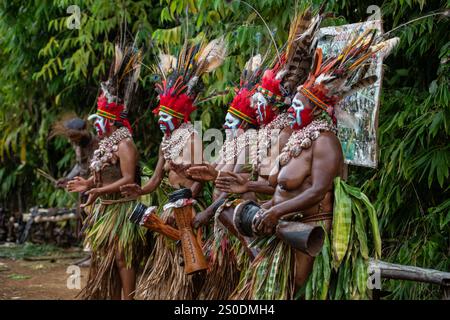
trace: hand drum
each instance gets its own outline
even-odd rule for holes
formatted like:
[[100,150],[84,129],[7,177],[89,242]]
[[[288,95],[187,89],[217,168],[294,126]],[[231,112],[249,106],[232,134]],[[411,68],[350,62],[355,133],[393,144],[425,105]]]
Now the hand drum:
[[[208,268],[208,266],[200,244],[193,231],[191,224],[193,217],[193,210],[192,205],[177,205],[173,208],[176,224],[181,236],[181,242],[184,260],[185,272],[187,274],[191,274]],[[187,200],[192,198],[192,194],[190,189],[181,189],[169,195],[169,203],[175,203],[179,201]]]

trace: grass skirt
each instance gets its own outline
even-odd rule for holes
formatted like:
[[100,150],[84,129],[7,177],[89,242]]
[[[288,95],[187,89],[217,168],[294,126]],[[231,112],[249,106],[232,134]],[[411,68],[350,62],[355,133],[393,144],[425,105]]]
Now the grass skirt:
[[246,272],[236,291],[232,294],[232,299],[291,299],[302,296],[306,299],[366,299],[371,296],[367,286],[368,273],[369,245],[368,229],[370,229],[372,237],[372,253],[376,259],[381,255],[381,244],[376,213],[374,208],[367,197],[359,189],[348,185],[338,177],[334,182],[334,197],[332,229],[330,234],[326,234],[321,252],[315,259],[312,271],[306,282],[294,297],[294,277],[295,257],[293,249],[274,236],[266,237],[257,240],[251,245],[258,246],[261,250]]
[[[116,253],[122,252],[125,259],[126,268],[137,267],[141,261],[143,250],[145,246],[145,237],[146,229],[130,222],[128,219],[137,201],[130,201],[111,204],[102,204],[100,199],[98,199],[91,213],[87,218],[85,222],[85,243],[91,247],[92,253],[91,265],[88,280],[86,285],[80,293],[81,299],[110,299],[117,288],[120,288],[120,280],[116,266]],[[116,200],[121,198],[120,194],[113,194],[100,197],[103,200]]]
[[[137,288],[137,294],[147,300],[190,300],[195,299],[195,289],[194,280],[195,276],[185,274],[184,267],[180,264],[182,260],[182,251],[181,244],[174,241],[159,233],[155,233],[155,243],[153,251],[146,264],[142,275],[139,280]],[[161,213],[160,217],[166,224],[173,216],[172,210],[166,210]]]
[[230,298],[234,300],[280,300],[293,299],[294,295],[294,258],[293,249],[274,236],[256,239],[251,245],[262,249],[256,257],[245,271],[239,285],[233,293]]
[[249,262],[249,258],[242,246],[241,242],[232,233],[227,230],[219,220],[220,214],[227,205],[227,200],[216,211],[214,219],[214,231],[209,236],[203,248],[209,265],[209,269],[205,281],[199,294],[199,299],[208,300],[221,300],[228,299],[230,295],[235,289],[240,279],[241,270],[245,269]]

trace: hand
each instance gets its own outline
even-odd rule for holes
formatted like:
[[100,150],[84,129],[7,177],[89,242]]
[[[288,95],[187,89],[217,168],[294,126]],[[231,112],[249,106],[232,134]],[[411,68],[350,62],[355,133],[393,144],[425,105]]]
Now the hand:
[[71,180],[67,182],[67,190],[70,192],[83,192],[87,191],[90,187],[90,181],[81,177],[77,176],[78,177],[75,177]]
[[254,220],[253,221],[253,227],[256,232],[261,235],[270,235],[274,233],[275,231],[275,227],[277,226],[279,218],[277,214],[274,210],[270,209],[266,211],[262,208],[257,214]]
[[191,179],[203,182],[206,181],[213,181],[217,178],[218,172],[213,166],[207,163],[205,163],[197,166],[193,166],[188,169],[187,169],[186,173]]
[[178,163],[175,162],[171,160],[167,163],[169,164],[169,169],[175,171],[177,174],[181,176],[186,177],[186,171],[190,166],[190,164]]
[[70,179],[65,178],[61,178],[57,180],[55,186],[56,184],[56,187],[60,188],[64,188],[66,187],[69,180]]
[[86,192],[87,195],[89,195],[88,199],[86,202],[86,203],[80,205],[81,208],[83,208],[87,206],[92,205],[99,196],[103,193],[101,189],[102,188],[93,188]]
[[214,212],[206,210],[196,214],[196,215],[192,221],[192,227],[196,229],[199,228],[199,227],[207,224],[211,218]]
[[136,184],[127,184],[119,187],[122,195],[126,197],[137,197],[143,194],[143,190],[142,190],[141,186],[140,186]]
[[215,185],[220,191],[228,193],[233,193],[240,194],[248,192],[248,180],[244,177],[238,174],[231,172],[223,172],[215,181]]

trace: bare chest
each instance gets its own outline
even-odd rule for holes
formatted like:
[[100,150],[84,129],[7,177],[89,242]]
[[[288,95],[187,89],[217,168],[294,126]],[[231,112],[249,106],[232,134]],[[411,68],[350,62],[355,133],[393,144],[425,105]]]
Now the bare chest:
[[306,181],[311,174],[312,154],[312,149],[306,149],[297,157],[290,160],[285,166],[281,167],[278,173],[277,180],[277,185],[281,188],[285,190],[295,190],[300,188]]

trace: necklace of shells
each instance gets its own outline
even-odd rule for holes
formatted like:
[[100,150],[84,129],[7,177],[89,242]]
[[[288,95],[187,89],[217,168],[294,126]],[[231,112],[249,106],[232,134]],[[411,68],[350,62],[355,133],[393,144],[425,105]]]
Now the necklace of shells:
[[290,137],[287,143],[279,156],[279,162],[280,166],[284,166],[293,158],[298,157],[301,153],[303,149],[307,149],[311,147],[313,141],[319,137],[321,132],[329,131],[337,134],[337,128],[330,120],[326,119],[315,119],[310,124],[303,128],[294,132]]
[[114,153],[118,151],[118,144],[124,139],[133,137],[126,127],[121,127],[112,133],[111,136],[102,139],[99,143],[99,147],[94,152],[90,165],[90,169],[96,172],[101,171],[104,166],[108,163],[116,164],[117,158]]
[[161,143],[161,147],[164,159],[166,160],[170,160],[174,161],[180,154],[186,143],[191,136],[194,131],[193,125],[190,122],[181,124],[176,130],[175,129],[169,137],[164,136]]
[[252,163],[256,172],[259,172],[260,167],[262,162],[268,155],[269,150],[272,144],[272,139],[277,137],[281,130],[290,125],[291,121],[289,120],[289,116],[287,112],[280,113],[274,120],[273,119],[270,123],[263,127],[258,131],[257,150],[256,156],[253,159]]
[[[227,139],[219,152],[219,158],[225,163],[235,163],[237,159],[236,158],[241,152],[245,148],[257,140],[257,131],[253,129],[249,129],[237,137],[234,137],[230,139]],[[256,148],[254,146],[250,148],[250,159],[252,159],[256,156],[251,154],[256,152]]]

